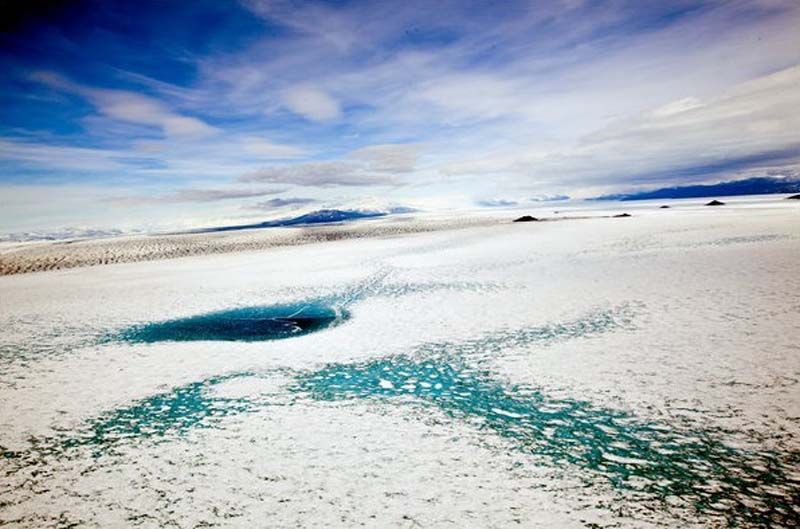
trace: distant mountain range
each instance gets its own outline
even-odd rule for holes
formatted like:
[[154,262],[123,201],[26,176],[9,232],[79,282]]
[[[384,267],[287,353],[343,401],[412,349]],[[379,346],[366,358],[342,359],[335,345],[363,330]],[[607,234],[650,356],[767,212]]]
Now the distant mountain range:
[[800,192],[800,180],[796,179],[773,177],[755,177],[749,179],[721,182],[715,184],[676,186],[648,191],[625,194],[614,194],[597,197],[589,200],[613,200],[626,201],[656,199],[701,198],[709,197],[795,193]]
[[279,227],[302,226],[352,221],[360,219],[381,217],[393,214],[411,213],[417,210],[411,208],[399,206],[381,210],[362,210],[352,209],[348,210],[328,209],[322,209],[294,217],[274,220],[251,224],[218,227],[199,230],[196,232],[220,232],[262,228]]
[[[390,206],[390,207],[354,209],[322,209],[294,217],[274,220],[251,224],[205,228],[176,232],[161,232],[165,233],[203,233],[233,231],[249,229],[298,226],[345,222],[361,219],[380,217],[395,214],[411,213],[417,211],[413,208],[401,206]],[[57,231],[27,232],[22,233],[0,234],[0,243],[13,243],[35,241],[54,241],[80,239],[100,238],[147,233],[141,230],[128,231],[69,228],[65,228]]]
[[141,233],[136,231],[132,232],[126,232],[118,229],[106,230],[86,228],[63,228],[63,229],[52,231],[36,231],[5,234],[0,234],[0,243],[11,242],[53,241],[76,239],[100,238],[120,236],[135,233]]

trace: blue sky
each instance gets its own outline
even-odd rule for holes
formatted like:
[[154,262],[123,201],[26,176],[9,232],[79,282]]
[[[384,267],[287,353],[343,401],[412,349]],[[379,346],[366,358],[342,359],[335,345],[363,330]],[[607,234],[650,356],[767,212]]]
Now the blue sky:
[[309,209],[404,204],[426,209],[483,207],[563,194],[578,197],[688,182],[704,182],[766,174],[797,175],[800,159],[800,2],[786,0],[636,2],[567,0],[543,2],[369,1],[296,2],[271,0],[122,2],[107,1],[35,2],[14,9],[4,6],[0,51],[0,232],[81,228],[159,229],[278,217]]

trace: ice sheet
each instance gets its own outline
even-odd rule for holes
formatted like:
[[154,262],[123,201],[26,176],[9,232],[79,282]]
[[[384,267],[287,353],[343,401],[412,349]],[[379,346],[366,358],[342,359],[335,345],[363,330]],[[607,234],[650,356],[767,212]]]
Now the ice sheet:
[[[800,485],[796,467],[800,450],[800,296],[800,210],[769,199],[713,208],[632,209],[630,219],[594,218],[545,223],[477,225],[471,228],[340,240],[253,252],[204,256],[0,277],[0,485],[0,520],[22,528],[46,525],[189,527],[205,524],[228,526],[504,527],[510,525],[564,527],[617,524],[626,527],[787,523],[800,516],[792,500]],[[107,339],[128,327],[228,310],[322,300],[347,310],[349,318],[336,326],[278,341],[161,341],[153,343]],[[673,469],[696,460],[687,477],[672,476]],[[438,366],[449,380],[429,378]]]

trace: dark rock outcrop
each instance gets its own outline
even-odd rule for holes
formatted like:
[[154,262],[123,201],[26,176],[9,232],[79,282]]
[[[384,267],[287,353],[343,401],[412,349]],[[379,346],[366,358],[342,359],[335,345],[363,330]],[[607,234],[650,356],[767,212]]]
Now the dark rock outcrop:
[[800,200],[800,194],[795,194],[797,195],[791,195],[793,196],[786,197],[786,199],[791,200]]
[[668,205],[663,205],[658,208],[660,209],[667,209],[671,207]]
[[620,213],[622,214],[617,214],[612,216],[612,218],[624,218],[631,217],[631,215],[627,213]]
[[725,205],[725,203],[717,200],[713,200],[705,204],[707,206],[720,206]]
[[523,216],[518,218],[513,221],[514,222],[534,222],[540,220],[537,218],[529,215],[525,215]]

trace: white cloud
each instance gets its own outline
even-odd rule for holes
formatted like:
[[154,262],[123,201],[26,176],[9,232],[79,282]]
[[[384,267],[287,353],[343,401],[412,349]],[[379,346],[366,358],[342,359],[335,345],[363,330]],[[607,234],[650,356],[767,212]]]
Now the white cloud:
[[351,162],[336,160],[338,161],[312,162],[287,166],[275,166],[262,168],[242,176],[239,180],[244,182],[285,183],[303,186],[327,187],[336,186],[354,186],[391,185],[394,181],[390,175],[370,173],[366,173],[360,165]]
[[531,100],[526,94],[526,85],[498,74],[478,73],[464,74],[464,73],[441,75],[421,85],[418,90],[412,94],[412,98],[431,104],[449,117],[448,122],[457,123],[475,120],[493,119],[504,116],[519,116],[527,113]]
[[357,42],[358,27],[352,17],[345,12],[318,3],[308,2],[299,3],[285,0],[243,0],[242,4],[255,13],[264,18],[288,27],[302,34],[311,35],[318,38],[322,43],[339,51],[346,51]]
[[289,87],[283,92],[283,100],[287,107],[293,112],[300,115],[309,120],[314,121],[326,121],[338,118],[341,114],[340,106],[337,101],[321,89],[308,84],[302,84]]
[[652,111],[653,116],[661,118],[662,117],[666,117],[698,108],[702,106],[702,103],[696,98],[692,97],[688,97],[671,102]]
[[350,158],[364,163],[367,170],[384,173],[396,174],[413,172],[416,167],[417,160],[420,152],[420,146],[413,144],[380,144],[363,147],[352,152],[349,156]]
[[291,206],[303,206],[318,202],[316,199],[299,197],[279,197],[264,201],[245,207],[245,209],[254,210],[268,211],[276,209],[285,208]]
[[114,201],[133,205],[159,203],[191,203],[216,202],[226,200],[260,197],[282,193],[286,189],[243,189],[237,188],[215,189],[193,189],[189,188],[176,191],[172,193],[161,195],[135,196],[116,197],[112,199]]
[[125,165],[118,160],[125,154],[121,151],[102,149],[52,145],[0,138],[0,160],[11,160],[50,168],[97,171],[102,170],[121,170]]
[[267,141],[260,138],[251,137],[245,138],[242,142],[243,146],[246,152],[257,155],[270,158],[296,158],[306,154],[305,150],[301,148],[289,145],[280,144]]
[[199,137],[206,136],[216,133],[217,129],[196,118],[184,116],[172,111],[164,104],[156,99],[132,92],[119,90],[110,90],[87,87],[73,82],[53,72],[35,72],[31,78],[55,89],[75,94],[85,98],[96,107],[101,114],[110,118],[130,123],[159,127],[167,136],[186,137]]
[[218,130],[198,119],[190,117],[167,115],[162,115],[150,123],[162,127],[166,135],[170,136],[193,137],[201,137],[216,134]]
[[800,113],[795,109],[800,108],[800,66],[795,66],[738,85],[719,96],[702,100],[694,98],[681,99],[637,116],[618,119],[604,128],[584,136],[573,145],[542,149],[534,146],[497,152],[490,155],[443,165],[442,170],[449,175],[478,174],[506,175],[519,187],[555,181],[574,187],[673,183],[717,177],[721,174],[762,172],[800,164]]
[[285,183],[306,186],[328,187],[337,186],[357,186],[398,185],[402,183],[399,176],[414,172],[419,151],[418,146],[403,144],[384,144],[364,147],[351,152],[347,157],[335,160],[309,162],[291,165],[265,167],[241,176],[238,180],[245,182]]

